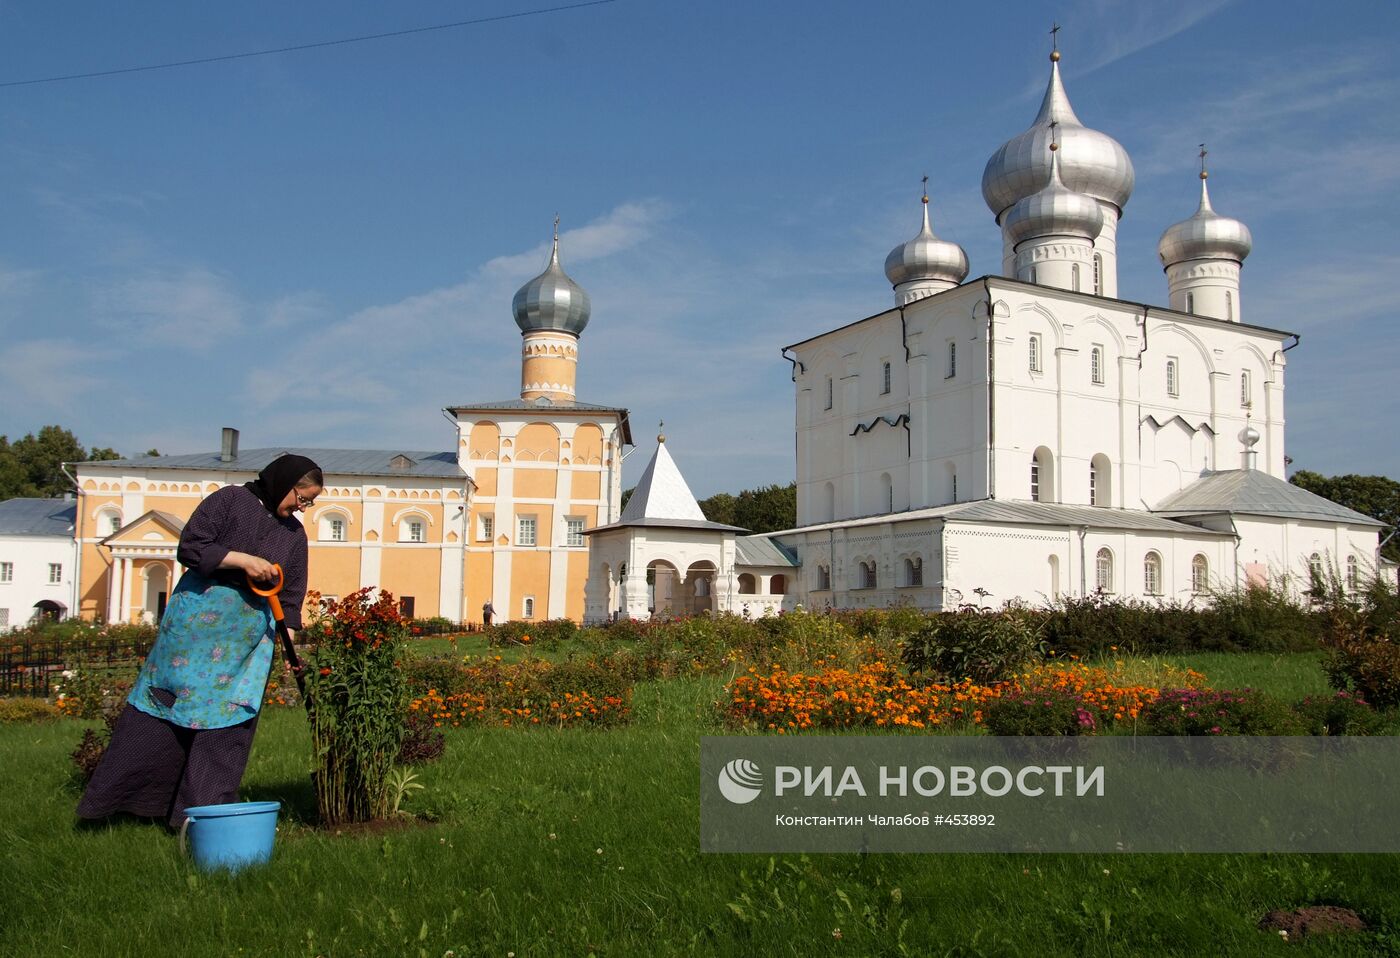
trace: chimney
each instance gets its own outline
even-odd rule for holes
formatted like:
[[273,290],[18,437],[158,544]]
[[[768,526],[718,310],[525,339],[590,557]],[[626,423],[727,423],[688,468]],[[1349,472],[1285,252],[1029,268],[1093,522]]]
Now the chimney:
[[222,437],[220,457],[221,462],[234,462],[238,457],[238,447],[239,431],[231,427],[223,427],[222,432]]

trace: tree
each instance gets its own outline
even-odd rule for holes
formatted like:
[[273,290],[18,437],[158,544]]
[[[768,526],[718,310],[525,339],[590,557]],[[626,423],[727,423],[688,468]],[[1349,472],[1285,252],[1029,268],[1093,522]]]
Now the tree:
[[122,458],[117,452],[109,448],[86,450],[71,431],[56,425],[41,427],[37,435],[31,433],[12,443],[4,436],[0,436],[0,500],[21,497],[57,497],[72,491],[72,485],[60,466],[64,462],[99,461]]
[[[1299,470],[1289,479],[1294,485],[1385,523],[1393,529],[1400,525],[1400,482],[1383,476],[1365,476],[1352,474],[1330,477],[1308,470]],[[1389,542],[1381,552],[1384,557],[1393,561],[1400,561],[1400,536]]]
[[796,525],[796,487],[793,483],[783,486],[773,485],[742,491],[736,496],[726,493],[719,493],[699,503],[708,521],[737,526],[759,534],[791,528]]

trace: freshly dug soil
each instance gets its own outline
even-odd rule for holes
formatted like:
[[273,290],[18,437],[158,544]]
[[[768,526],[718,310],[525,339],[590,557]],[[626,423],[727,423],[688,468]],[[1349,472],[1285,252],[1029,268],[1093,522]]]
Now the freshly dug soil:
[[1291,939],[1314,935],[1358,932],[1367,929],[1366,924],[1354,910],[1340,906],[1318,905],[1299,908],[1292,911],[1274,910],[1265,915],[1257,925],[1261,930],[1275,932],[1286,931]]

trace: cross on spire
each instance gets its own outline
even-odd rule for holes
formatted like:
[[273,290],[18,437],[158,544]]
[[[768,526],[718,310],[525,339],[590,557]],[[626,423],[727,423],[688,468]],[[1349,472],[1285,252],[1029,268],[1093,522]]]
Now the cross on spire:
[[1206,159],[1208,152],[1204,143],[1201,143],[1199,155],[1201,167],[1200,177],[1204,180],[1207,176],[1206,163]]
[[927,185],[929,178],[927,174],[922,176],[923,192],[922,200],[926,205],[928,202],[928,196]]
[[1052,46],[1051,61],[1059,61],[1058,40],[1058,33],[1062,27],[1056,22],[1052,22],[1052,28],[1050,32],[1052,39]]

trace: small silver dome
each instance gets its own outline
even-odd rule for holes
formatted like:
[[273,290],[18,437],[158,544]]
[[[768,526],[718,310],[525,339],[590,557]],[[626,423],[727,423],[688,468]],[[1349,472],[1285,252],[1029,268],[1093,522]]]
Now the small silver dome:
[[1097,201],[1088,195],[1069,189],[1062,180],[1059,169],[1058,151],[1052,147],[1046,151],[1052,155],[1049,164],[1049,182],[1036,192],[1016,202],[1004,216],[1003,229],[1013,248],[1022,242],[1033,237],[1056,236],[1078,237],[1090,241],[1097,237],[1103,226],[1103,213]]
[[1131,195],[1135,181],[1133,165],[1125,149],[1107,134],[1085,127],[1076,116],[1061,82],[1057,54],[1052,56],[1051,78],[1039,112],[1029,129],[1003,144],[987,162],[982,179],[984,201],[1000,222],[1008,208],[1038,190],[1047,181],[1050,161],[1046,151],[1050,141],[1050,123],[1057,123],[1062,181],[1068,189],[1111,203],[1121,212]]
[[1169,227],[1159,240],[1158,253],[1164,268],[1192,260],[1203,259],[1223,259],[1242,263],[1252,250],[1252,235],[1247,226],[1239,220],[1218,215],[1211,206],[1206,182],[1207,174],[1203,169],[1201,176],[1201,196],[1199,208],[1193,216]]
[[1245,426],[1240,432],[1238,437],[1241,442],[1248,450],[1259,442],[1261,435],[1258,430],[1253,427],[1252,422],[1247,421]]
[[512,308],[515,320],[523,333],[542,330],[554,330],[579,335],[587,325],[592,310],[588,294],[564,272],[559,262],[557,224],[550,261],[545,270],[520,288],[513,298]]
[[892,249],[885,262],[885,273],[892,286],[923,280],[947,281],[955,285],[961,284],[969,270],[968,260],[964,250],[957,244],[939,239],[931,230],[927,194],[923,198],[923,224],[918,236]]

